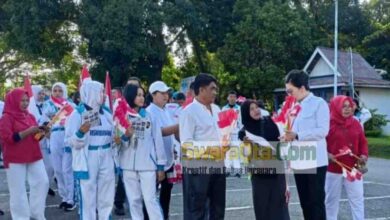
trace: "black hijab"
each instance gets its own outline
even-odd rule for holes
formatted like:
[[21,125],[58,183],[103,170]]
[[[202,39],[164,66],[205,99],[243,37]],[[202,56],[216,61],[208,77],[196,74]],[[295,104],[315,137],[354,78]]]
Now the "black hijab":
[[[278,141],[279,135],[280,137],[279,131],[276,125],[272,120],[270,117],[262,117],[258,120],[253,119],[250,115],[250,108],[251,104],[255,104],[258,106],[257,102],[253,100],[247,100],[242,104],[241,109],[241,115],[243,127],[243,130],[245,130],[255,135],[260,136],[267,140],[268,141]],[[241,140],[244,134],[241,133],[240,136],[239,134]]]

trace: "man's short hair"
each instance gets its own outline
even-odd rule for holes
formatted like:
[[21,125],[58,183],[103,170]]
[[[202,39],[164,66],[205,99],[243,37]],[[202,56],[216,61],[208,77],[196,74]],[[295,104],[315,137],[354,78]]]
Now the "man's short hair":
[[185,100],[186,98],[184,93],[180,92],[177,92],[173,94],[173,99],[176,100]]
[[303,86],[304,86],[306,90],[310,90],[309,83],[309,78],[307,74],[302,70],[292,70],[287,74],[285,83],[290,83],[294,86],[298,88],[300,88]]
[[194,83],[194,89],[195,95],[199,95],[200,88],[203,87],[210,85],[213,82],[217,84],[217,81],[215,77],[209,74],[204,73],[200,73],[200,74],[196,76]]
[[228,92],[228,96],[231,95],[236,95],[237,97],[237,92],[233,90],[232,90]]

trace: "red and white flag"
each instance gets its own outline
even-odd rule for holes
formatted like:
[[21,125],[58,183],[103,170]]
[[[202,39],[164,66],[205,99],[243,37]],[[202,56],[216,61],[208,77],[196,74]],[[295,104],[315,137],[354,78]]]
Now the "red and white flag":
[[108,105],[106,106],[109,106],[111,110],[113,110],[112,101],[111,89],[111,85],[109,73],[110,72],[106,71],[105,88],[106,101],[106,105],[108,101]]
[[36,117],[39,115],[39,111],[36,105],[35,99],[33,94],[32,89],[30,78],[28,74],[28,72],[24,79],[24,88],[28,93],[29,98],[29,102],[28,111]]
[[83,82],[88,80],[92,80],[92,79],[89,72],[86,64],[84,64],[82,69],[79,82],[78,89],[79,90]]
[[218,124],[222,137],[222,146],[228,146],[230,142],[230,137],[232,132],[236,125],[238,117],[238,115],[237,111],[233,109],[228,109],[230,110],[223,111],[218,114],[218,119],[219,117]]

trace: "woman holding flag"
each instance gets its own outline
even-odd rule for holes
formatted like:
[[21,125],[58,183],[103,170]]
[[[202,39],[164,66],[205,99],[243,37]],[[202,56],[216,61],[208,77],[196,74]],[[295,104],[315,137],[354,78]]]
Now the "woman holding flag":
[[[325,187],[326,195],[326,204],[327,220],[337,220],[338,210],[342,187],[344,186],[351,207],[353,220],[364,220],[364,207],[363,180],[361,177],[361,172],[355,166],[367,163],[368,152],[367,141],[365,137],[363,129],[359,122],[353,116],[355,106],[353,100],[349,97],[340,95],[333,98],[330,103],[330,112],[331,114],[329,135],[327,137],[328,150],[330,163],[327,170]],[[355,175],[350,178],[343,175]]]
[[58,207],[67,211],[75,210],[74,195],[74,181],[72,167],[72,156],[70,147],[65,145],[65,127],[64,127],[66,118],[61,118],[58,120],[54,120],[56,119],[55,115],[66,106],[74,104],[68,99],[66,85],[60,82],[56,82],[52,87],[52,91],[50,99],[46,101],[43,112],[46,117],[46,121],[50,121],[51,126],[50,141],[50,148],[52,163],[54,170],[58,188],[58,192],[63,201]]
[[[34,138],[35,134],[44,130],[44,127],[39,127],[34,116],[28,112],[29,99],[27,91],[23,89],[17,88],[8,93],[5,100],[5,106],[3,115],[0,121],[0,136],[4,151],[4,164],[6,168],[7,179],[10,196],[10,208],[12,219],[25,220],[32,218],[39,220],[45,220],[44,216],[46,196],[49,188],[49,183],[42,157],[39,145],[39,141]],[[30,200],[28,199],[25,181],[27,180],[30,190]]]
[[126,105],[125,109],[129,109],[125,113],[125,118],[119,117],[122,120],[126,120],[131,123],[131,128],[127,130],[125,134],[121,135],[122,141],[122,145],[119,151],[120,159],[120,166],[123,171],[123,180],[128,201],[130,208],[131,218],[135,220],[144,220],[144,215],[142,209],[142,200],[144,201],[149,219],[154,220],[164,220],[162,211],[156,195],[156,180],[159,182],[163,181],[165,177],[164,166],[167,162],[161,130],[161,125],[158,124],[158,121],[152,121],[150,115],[142,108],[145,100],[144,95],[144,90],[140,87],[133,85],[127,85],[124,90],[124,97],[127,103],[119,103],[119,105]]
[[287,130],[281,138],[282,141],[291,142],[295,141],[300,142],[311,142],[315,148],[315,157],[300,159],[291,160],[291,167],[294,171],[294,175],[300,202],[305,220],[326,220],[325,197],[325,179],[328,162],[326,139],[329,129],[329,108],[326,101],[310,92],[309,81],[308,75],[303,70],[291,70],[286,77],[286,93],[296,99],[300,107],[300,111],[296,116],[291,126],[291,130]]

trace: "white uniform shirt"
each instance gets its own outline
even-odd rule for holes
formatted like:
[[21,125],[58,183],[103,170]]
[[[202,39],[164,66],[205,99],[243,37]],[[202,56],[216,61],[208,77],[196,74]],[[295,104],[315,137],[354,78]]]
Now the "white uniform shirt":
[[179,119],[180,121],[179,127],[180,133],[180,139],[181,143],[195,141],[220,141],[220,134],[217,122],[218,122],[218,114],[220,110],[218,106],[214,104],[211,105],[211,113],[207,108],[207,107],[199,102],[195,98],[193,102],[189,105],[182,111]]
[[[146,109],[152,119],[152,124],[156,119],[161,127],[161,128],[171,126],[175,124],[175,123],[168,112],[166,108],[163,108],[165,109],[159,107],[153,103],[151,103]],[[174,135],[171,135],[163,137],[163,139],[165,154],[167,158],[167,163],[164,168],[165,171],[169,169],[173,164],[174,162]],[[159,147],[163,147],[161,146],[156,146]]]
[[[317,146],[316,147],[316,152],[315,152],[317,163],[317,167],[320,167],[328,165],[327,147],[326,138],[328,134],[329,130],[330,116],[329,107],[325,100],[310,93],[300,104],[301,106],[301,110],[298,114],[294,122],[293,121],[292,131],[298,135],[298,141],[315,141]],[[294,169],[306,169],[315,168],[315,167],[303,165],[299,163],[301,161],[295,161],[291,160],[291,167]]]

